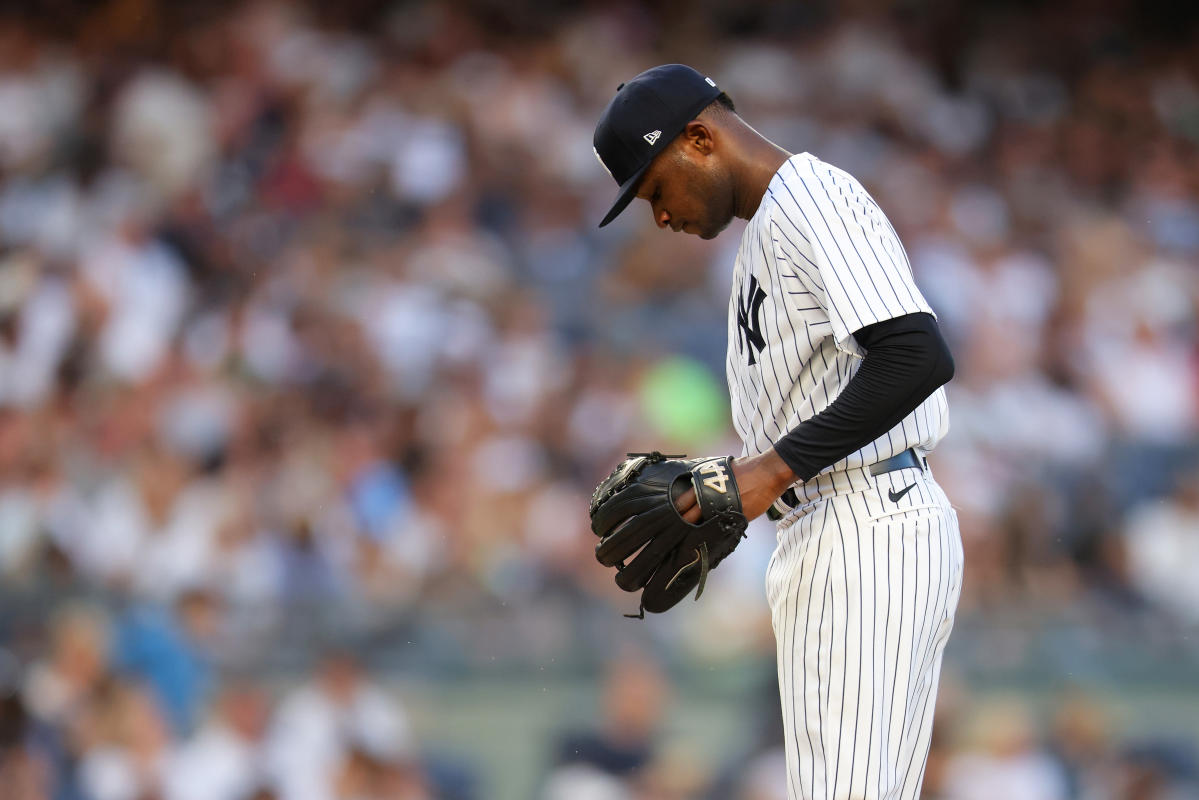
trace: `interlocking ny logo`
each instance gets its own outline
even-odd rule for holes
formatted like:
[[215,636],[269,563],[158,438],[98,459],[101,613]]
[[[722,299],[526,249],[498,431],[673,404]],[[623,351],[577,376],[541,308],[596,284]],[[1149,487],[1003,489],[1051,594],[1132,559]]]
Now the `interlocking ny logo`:
[[643,137],[650,145],[653,145],[658,139],[661,135],[661,130],[655,130],[654,131],[644,134]]
[[755,276],[751,276],[747,294],[738,302],[737,317],[739,332],[738,342],[740,351],[748,354],[748,365],[756,364],[756,353],[760,353],[766,344],[761,332],[760,309],[766,297]]

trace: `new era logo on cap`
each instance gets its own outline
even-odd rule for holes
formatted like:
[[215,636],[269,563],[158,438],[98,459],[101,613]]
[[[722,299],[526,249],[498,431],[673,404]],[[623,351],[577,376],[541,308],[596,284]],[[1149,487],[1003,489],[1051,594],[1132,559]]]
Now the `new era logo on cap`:
[[653,145],[658,139],[661,135],[661,130],[655,130],[651,132],[644,134],[643,137],[650,145]]

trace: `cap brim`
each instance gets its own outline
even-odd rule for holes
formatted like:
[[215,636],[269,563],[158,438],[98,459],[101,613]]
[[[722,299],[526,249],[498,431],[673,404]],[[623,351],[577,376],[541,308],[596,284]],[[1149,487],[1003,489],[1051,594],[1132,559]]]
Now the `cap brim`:
[[616,200],[598,227],[602,228],[614,220],[631,202],[634,198],[640,181],[653,159],[652,159],[638,170],[620,186],[620,191]]

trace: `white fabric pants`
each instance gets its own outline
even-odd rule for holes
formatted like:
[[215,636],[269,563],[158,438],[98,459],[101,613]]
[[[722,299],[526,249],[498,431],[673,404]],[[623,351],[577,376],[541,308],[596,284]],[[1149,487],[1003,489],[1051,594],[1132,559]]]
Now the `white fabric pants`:
[[919,797],[930,740],[943,651],[952,627],[962,582],[963,554],[956,513],[928,470],[908,467],[874,477],[864,469],[822,475],[796,488],[800,504],[778,523],[778,545],[767,568],[766,587],[776,641],[790,800],[914,800]]

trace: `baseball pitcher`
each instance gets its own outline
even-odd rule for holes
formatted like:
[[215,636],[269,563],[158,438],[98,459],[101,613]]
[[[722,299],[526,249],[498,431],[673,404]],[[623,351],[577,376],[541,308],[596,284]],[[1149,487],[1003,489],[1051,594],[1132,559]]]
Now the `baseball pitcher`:
[[616,569],[616,581],[625,591],[640,592],[641,612],[661,613],[702,588],[708,572],[737,547],[750,520],[764,513],[777,521],[777,545],[767,570],[766,589],[774,629],[785,732],[789,798],[793,800],[913,800],[919,796],[929,747],[942,656],[960,594],[964,558],[956,515],[925,461],[949,427],[943,385],[953,377],[953,362],[931,309],[916,285],[905,251],[882,209],[854,177],[806,152],[793,155],[764,138],[742,119],[714,80],[676,63],[652,68],[619,87],[594,130],[595,155],[619,185],[618,198],[600,225],[607,225],[637,197],[647,202],[657,226],[713,239],[736,217],[748,220],[737,253],[728,317],[727,379],[735,427],[745,446],[739,456],[690,459],[656,453],[632,454],[597,489],[590,508],[598,561]]

